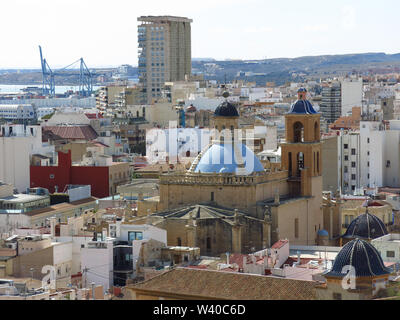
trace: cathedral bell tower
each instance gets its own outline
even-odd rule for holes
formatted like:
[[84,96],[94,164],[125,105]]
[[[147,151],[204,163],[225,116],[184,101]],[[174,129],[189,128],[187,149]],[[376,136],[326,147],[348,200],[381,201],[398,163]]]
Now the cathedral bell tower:
[[320,130],[320,114],[315,111],[312,105],[306,98],[307,90],[303,88],[298,90],[298,100],[292,105],[290,110],[285,116],[285,131],[286,141],[282,145],[282,157],[281,162],[283,170],[288,170],[288,180],[290,188],[290,196],[311,196],[316,195],[316,192],[320,192],[319,186],[322,182],[322,174]]

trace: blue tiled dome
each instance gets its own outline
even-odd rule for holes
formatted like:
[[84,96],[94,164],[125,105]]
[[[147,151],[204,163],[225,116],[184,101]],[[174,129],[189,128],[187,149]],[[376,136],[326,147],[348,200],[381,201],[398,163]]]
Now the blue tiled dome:
[[372,214],[367,212],[359,216],[352,221],[347,229],[345,235],[344,233],[343,238],[350,238],[373,239],[378,238],[387,234],[389,234],[383,222],[379,218]]
[[[194,172],[209,173],[232,173],[236,174],[239,167],[236,157],[234,155],[232,144],[228,143],[223,144],[215,143],[207,149],[194,170]],[[247,176],[255,172],[263,172],[264,170],[263,166],[259,160],[249,148],[243,144],[239,143],[235,143],[236,148],[241,151],[241,155],[244,161],[244,166]]]
[[214,116],[234,117],[239,117],[238,111],[237,110],[235,106],[227,101],[223,101],[216,109],[214,113]]
[[297,100],[291,107],[289,114],[315,114],[317,113],[314,109],[311,103],[307,100],[303,100],[299,99],[301,100]]
[[327,230],[318,230],[317,234],[320,236],[327,237],[329,236],[329,234]]
[[390,270],[385,267],[382,259],[378,251],[369,243],[363,240],[355,239],[345,245],[337,255],[332,268],[329,272],[325,273],[326,276],[343,277],[347,274],[342,272],[344,266],[350,266],[354,267],[356,273],[356,277],[371,277],[390,274]]

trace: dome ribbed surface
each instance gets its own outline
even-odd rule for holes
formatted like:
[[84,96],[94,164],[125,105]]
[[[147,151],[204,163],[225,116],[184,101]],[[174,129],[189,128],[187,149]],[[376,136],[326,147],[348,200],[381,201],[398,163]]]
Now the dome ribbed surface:
[[351,266],[355,268],[356,277],[372,277],[390,274],[390,269],[386,268],[378,251],[369,243],[363,240],[355,239],[345,245],[337,255],[331,270],[325,274],[326,276],[341,277],[346,276],[347,272],[341,272],[345,266]]
[[237,148],[237,150],[244,162],[244,168],[248,176],[254,172],[263,172],[264,168],[260,161],[246,145],[239,143],[232,144],[230,143],[225,144],[215,143],[208,148],[201,157],[194,171],[196,172],[209,173],[237,173],[238,168],[239,168],[237,156],[233,148]]
[[299,99],[301,100],[297,100],[291,107],[289,114],[315,114],[317,113],[314,109],[311,103],[307,100],[303,100]]
[[347,229],[345,235],[344,233],[343,238],[352,238],[371,239],[375,239],[388,234],[388,232],[383,222],[376,216],[367,212],[367,213],[361,215],[356,218],[352,221]]
[[214,116],[236,117],[240,117],[239,116],[238,112],[235,106],[227,101],[224,101],[217,107],[214,113]]

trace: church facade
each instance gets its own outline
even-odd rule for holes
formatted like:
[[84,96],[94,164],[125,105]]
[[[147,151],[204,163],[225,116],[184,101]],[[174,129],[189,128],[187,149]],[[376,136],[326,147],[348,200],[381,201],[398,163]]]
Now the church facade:
[[[285,116],[286,128],[286,141],[282,145],[282,160],[280,168],[265,169],[252,151],[237,138],[235,132],[238,127],[239,115],[235,106],[226,100],[215,110],[214,119],[216,134],[211,144],[198,155],[187,172],[164,174],[160,176],[160,199],[156,206],[157,211],[146,217],[147,221],[167,230],[169,245],[198,246],[203,254],[213,255],[228,252],[246,253],[266,248],[278,240],[286,238],[294,245],[316,245],[318,231],[324,228],[321,208],[322,200],[322,174],[320,128],[320,114],[316,113],[311,104],[306,98],[306,90],[300,89],[298,95],[298,99]],[[146,206],[144,200],[138,202],[138,213]]]

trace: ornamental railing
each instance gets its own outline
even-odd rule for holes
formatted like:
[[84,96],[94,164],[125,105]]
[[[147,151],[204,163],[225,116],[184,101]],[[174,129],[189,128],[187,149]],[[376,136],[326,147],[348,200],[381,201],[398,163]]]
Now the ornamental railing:
[[195,184],[206,185],[250,185],[267,182],[279,180],[287,179],[287,171],[280,171],[276,172],[267,172],[259,175],[255,175],[241,176],[229,174],[221,174],[189,173],[191,172],[181,174],[177,173],[169,174],[164,174],[160,176],[160,184],[186,184],[191,185]]

